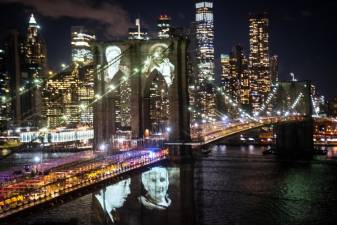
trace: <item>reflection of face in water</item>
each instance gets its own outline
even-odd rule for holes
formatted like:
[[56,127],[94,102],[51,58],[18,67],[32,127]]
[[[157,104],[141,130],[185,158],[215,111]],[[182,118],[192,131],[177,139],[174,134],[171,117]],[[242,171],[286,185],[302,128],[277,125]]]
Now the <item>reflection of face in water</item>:
[[106,48],[105,52],[107,64],[109,64],[110,65],[108,69],[108,75],[105,80],[108,82],[110,80],[112,80],[119,70],[120,63],[120,59],[116,60],[121,54],[121,50],[119,47],[115,46],[110,46]]
[[102,190],[99,194],[95,195],[96,198],[99,202],[102,208],[110,217],[112,221],[113,222],[114,222],[114,218],[113,218],[111,213],[117,209],[122,207],[128,196],[131,193],[130,188],[131,179],[129,178],[127,179],[119,182],[113,185],[109,186]]
[[142,183],[146,191],[147,192],[145,198],[144,196],[140,197],[140,200],[142,204],[148,208],[153,209],[164,209],[171,205],[171,201],[167,194],[169,183],[167,170],[165,168],[155,167],[157,168],[153,168],[149,171],[143,173],[142,176]]

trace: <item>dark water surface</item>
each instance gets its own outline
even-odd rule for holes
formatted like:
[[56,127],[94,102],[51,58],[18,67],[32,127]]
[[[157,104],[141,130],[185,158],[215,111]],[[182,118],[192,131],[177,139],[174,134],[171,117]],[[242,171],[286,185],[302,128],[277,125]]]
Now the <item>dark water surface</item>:
[[[11,224],[33,225],[42,224],[70,224],[93,225],[118,224],[147,225],[181,225],[200,224],[211,225],[216,224],[241,225],[262,224],[303,224],[307,225],[320,224],[337,224],[337,161],[323,159],[317,159],[310,161],[290,161],[278,159],[274,156],[262,156],[263,149],[258,147],[234,147],[216,146],[209,155],[190,163],[179,164],[166,163],[123,179],[117,183],[106,185],[103,189],[98,189],[87,195],[78,198],[61,205],[16,218]],[[335,156],[335,151],[330,154],[330,159]]]

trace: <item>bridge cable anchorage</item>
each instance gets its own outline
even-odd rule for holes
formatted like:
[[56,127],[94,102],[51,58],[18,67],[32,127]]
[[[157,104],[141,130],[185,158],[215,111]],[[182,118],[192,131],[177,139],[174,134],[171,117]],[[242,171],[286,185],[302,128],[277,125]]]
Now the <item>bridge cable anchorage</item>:
[[[123,79],[113,88],[110,88],[105,92],[101,95],[96,97],[97,98],[84,107],[80,107],[80,112],[77,113],[79,114],[74,114],[79,116],[85,110],[89,107],[103,99],[103,97],[109,94],[110,93],[122,84],[123,83],[128,81]],[[113,59],[106,65],[102,67],[98,67],[93,73],[89,73],[89,75],[95,74],[97,73],[106,71],[109,67],[117,62],[123,57],[124,57],[126,53],[129,49],[130,47],[124,51]],[[172,42],[168,47],[164,49],[159,53],[147,54],[150,56],[154,56],[154,54],[158,54],[156,56],[158,57],[159,55],[160,59],[158,63],[158,64],[162,63],[164,60],[163,55],[173,46]],[[138,67],[144,67],[147,63],[143,62],[136,66],[136,67],[132,72],[132,73],[129,77],[129,78],[137,75],[141,70],[138,69]],[[64,122],[68,122],[66,120],[58,122],[61,126]],[[35,142],[38,138],[38,137],[34,140]],[[60,98],[62,97],[61,95]],[[62,115],[65,116],[67,115]]]

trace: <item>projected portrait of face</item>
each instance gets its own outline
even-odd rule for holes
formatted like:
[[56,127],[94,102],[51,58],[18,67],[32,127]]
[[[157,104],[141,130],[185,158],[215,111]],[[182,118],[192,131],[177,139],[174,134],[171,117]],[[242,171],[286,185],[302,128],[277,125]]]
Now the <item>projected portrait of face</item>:
[[105,52],[107,64],[110,65],[107,70],[107,76],[105,77],[105,81],[108,82],[110,82],[114,77],[116,75],[120,68],[120,59],[119,57],[121,54],[122,53],[120,48],[116,46],[110,46],[106,48]]
[[104,211],[110,218],[112,222],[116,221],[116,209],[121,208],[124,204],[128,196],[131,192],[130,190],[131,178],[124,180],[117,183],[113,185],[107,187],[101,191],[97,194],[95,196]]
[[142,173],[142,184],[146,192],[145,196],[143,196],[139,197],[139,200],[142,205],[149,209],[158,209],[162,210],[166,209],[170,206],[171,202],[171,201],[167,193],[169,184],[168,174],[167,169],[160,167],[156,167],[146,172]]
[[170,87],[172,85],[173,81],[173,74],[175,67],[170,61],[168,58],[164,58],[162,61],[156,68],[163,76],[165,80],[168,87]]
[[162,74],[166,82],[168,88],[172,85],[173,81],[175,66],[171,63],[169,58],[168,57],[169,54],[168,45],[161,43],[162,44],[157,44],[153,45],[150,49],[150,55],[151,55],[146,61],[145,67],[146,65],[148,69],[148,71],[152,72],[155,68],[160,74]]

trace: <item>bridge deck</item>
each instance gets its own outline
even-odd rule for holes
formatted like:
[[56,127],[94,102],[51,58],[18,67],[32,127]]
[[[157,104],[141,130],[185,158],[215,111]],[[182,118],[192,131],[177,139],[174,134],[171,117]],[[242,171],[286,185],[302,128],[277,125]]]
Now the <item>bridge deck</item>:
[[283,123],[299,122],[304,120],[306,118],[302,116],[290,116],[286,117],[269,117],[261,118],[255,121],[245,122],[239,122],[228,125],[222,123],[208,124],[204,125],[201,130],[192,133],[192,142],[171,142],[165,144],[171,146],[200,146],[208,144],[219,140],[225,138],[251,130],[266,126]]
[[137,151],[133,154],[129,152],[124,154],[109,156],[97,161],[86,164],[82,164],[63,170],[55,171],[47,175],[43,175],[17,182],[13,182],[0,188],[0,219],[17,213],[47,202],[64,195],[72,192],[92,185],[122,174],[154,163],[164,159],[168,156],[168,149],[162,149],[158,151],[147,150]]

